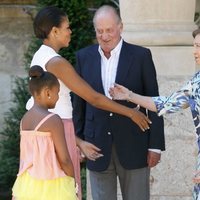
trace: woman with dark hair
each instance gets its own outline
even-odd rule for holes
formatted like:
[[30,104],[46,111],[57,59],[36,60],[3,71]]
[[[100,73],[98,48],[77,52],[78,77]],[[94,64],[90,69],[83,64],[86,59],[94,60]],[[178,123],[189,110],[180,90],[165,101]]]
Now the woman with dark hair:
[[[72,91],[87,101],[92,105],[99,108],[113,112],[115,112],[128,117],[140,127],[143,131],[149,128],[150,121],[145,115],[138,111],[121,105],[109,99],[102,94],[98,93],[85,82],[75,71],[72,65],[64,58],[58,54],[59,50],[64,47],[68,47],[70,40],[71,32],[67,15],[63,11],[56,7],[50,6],[39,11],[34,20],[34,31],[37,38],[42,39],[43,44],[34,55],[30,66],[36,65],[40,65],[43,69],[52,73],[58,78],[60,85],[59,99],[54,109],[51,111],[59,115],[63,120],[65,131],[65,135],[69,151],[75,170],[75,177],[76,181],[79,185],[79,199],[81,199],[80,169],[79,156],[77,152],[77,145],[86,157],[91,160],[95,160],[102,156],[101,150],[94,145],[87,142],[77,137],[75,137],[72,119],[72,106],[70,96],[70,91]],[[27,103],[27,107],[29,110],[33,103],[33,99]]]
[[[193,179],[195,184],[193,194],[193,200],[200,200],[200,71],[198,71],[181,89],[173,93],[169,96],[150,97],[139,95],[120,85],[116,84],[114,87],[110,89],[110,94],[114,99],[127,100],[137,104],[150,110],[158,113],[159,116],[170,113],[174,113],[179,111],[190,107],[192,114],[195,127],[197,136],[197,142],[199,150],[198,153],[198,157],[196,171],[195,175]],[[194,49],[194,56],[196,64],[200,65],[200,29],[198,29],[193,32],[194,42],[193,41]]]
[[20,128],[20,166],[16,181],[13,187],[13,199],[18,200],[75,200],[77,199],[76,195],[74,173],[73,165],[69,154],[65,139],[64,127],[61,118],[56,114],[49,112],[48,109],[54,108],[58,99],[58,93],[60,89],[59,83],[56,77],[49,72],[45,72],[41,67],[34,65],[29,71],[29,90],[34,99],[34,104],[32,108],[24,114],[21,121]]

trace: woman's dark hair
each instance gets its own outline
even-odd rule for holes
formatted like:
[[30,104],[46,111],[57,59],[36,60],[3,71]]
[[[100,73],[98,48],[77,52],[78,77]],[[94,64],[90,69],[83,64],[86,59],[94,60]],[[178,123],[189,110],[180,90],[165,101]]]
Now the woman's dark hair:
[[64,17],[67,17],[67,14],[57,7],[53,6],[47,6],[39,11],[36,16],[33,23],[33,27],[36,37],[40,39],[46,39],[48,36],[50,32],[53,27],[59,27],[61,23],[62,22]]
[[30,80],[29,81],[29,90],[32,96],[34,93],[39,94],[41,92],[42,88],[47,87],[51,89],[53,87],[57,85],[59,85],[59,83],[56,77],[56,76],[49,72],[43,70],[42,67],[38,66],[39,65],[35,65],[30,68],[29,73]]
[[199,28],[195,30],[194,30],[192,34],[193,38],[197,37],[195,36],[199,34],[200,34],[200,28]]

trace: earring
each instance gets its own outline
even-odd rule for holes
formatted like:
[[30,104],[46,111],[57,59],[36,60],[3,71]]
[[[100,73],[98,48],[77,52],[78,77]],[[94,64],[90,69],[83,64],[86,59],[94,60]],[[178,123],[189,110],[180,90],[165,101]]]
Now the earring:
[[49,99],[52,97],[48,96],[48,100]]

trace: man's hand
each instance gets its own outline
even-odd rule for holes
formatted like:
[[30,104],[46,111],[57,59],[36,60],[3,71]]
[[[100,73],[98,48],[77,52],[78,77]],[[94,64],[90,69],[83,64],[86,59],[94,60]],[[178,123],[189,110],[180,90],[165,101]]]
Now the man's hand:
[[154,167],[159,163],[161,158],[161,154],[159,153],[154,152],[152,151],[148,151],[147,162],[148,163],[148,167]]
[[134,109],[132,109],[132,115],[130,116],[131,120],[137,124],[141,129],[143,131],[144,131],[150,128],[149,125],[150,124],[152,123],[147,116],[146,116],[136,108]]

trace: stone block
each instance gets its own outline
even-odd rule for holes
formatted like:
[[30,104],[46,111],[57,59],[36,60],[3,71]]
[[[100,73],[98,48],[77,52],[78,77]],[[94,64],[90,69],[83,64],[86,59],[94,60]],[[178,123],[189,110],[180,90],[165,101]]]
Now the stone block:
[[149,48],[151,49],[154,62],[157,72],[158,75],[165,76],[185,76],[192,75],[196,72],[196,67],[194,58],[193,53],[193,47],[191,46],[160,46],[154,47],[150,46]]
[[150,1],[146,0],[135,0],[134,2],[127,0],[120,0],[120,7],[121,15],[124,27],[123,37],[127,40],[133,43],[144,45],[159,45],[191,45],[192,40],[191,33],[193,30],[197,28],[194,23],[195,0],[176,0],[178,1],[170,0],[166,1],[154,0]]
[[5,113],[7,112],[10,107],[12,103],[11,104],[12,93],[11,95],[12,85],[12,78],[9,74],[1,73],[0,74],[0,86],[1,84],[0,91],[1,96],[0,101],[0,108],[1,106],[0,113],[0,130],[1,132],[4,120]]
[[0,17],[0,25],[1,23],[0,32],[0,63],[1,63],[0,67],[0,71],[6,73],[8,73],[12,75],[24,75],[25,73],[24,54],[27,50],[31,38],[33,34],[33,31],[32,22],[30,18],[17,17],[15,18],[1,18],[1,15]]
[[9,4],[13,5],[14,4],[22,5],[26,4],[29,5],[34,4],[34,6],[37,2],[37,0],[1,0],[0,5],[4,5],[4,4],[8,5]]

